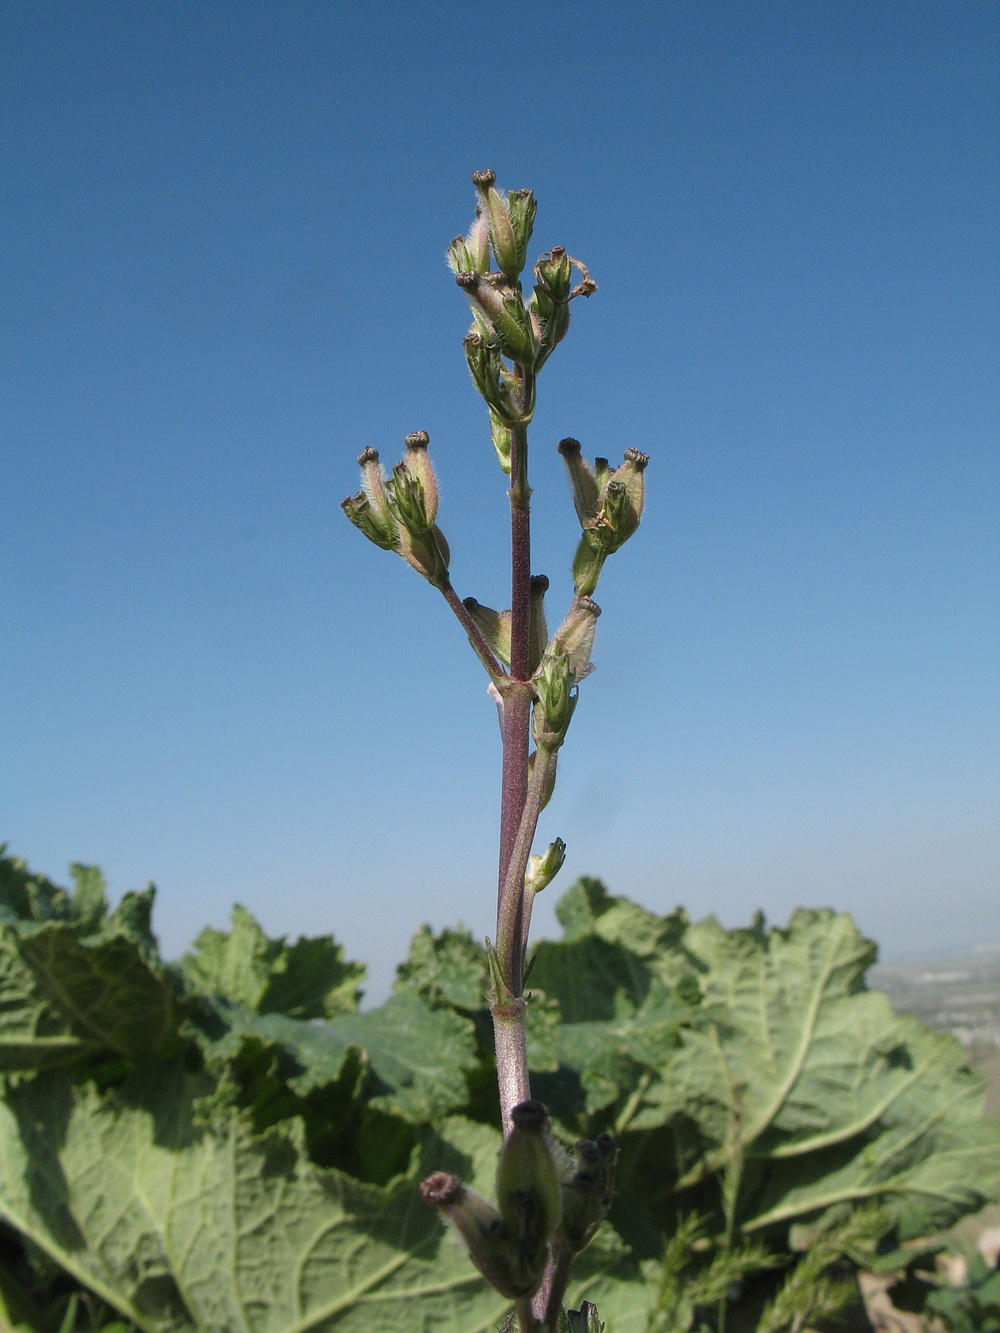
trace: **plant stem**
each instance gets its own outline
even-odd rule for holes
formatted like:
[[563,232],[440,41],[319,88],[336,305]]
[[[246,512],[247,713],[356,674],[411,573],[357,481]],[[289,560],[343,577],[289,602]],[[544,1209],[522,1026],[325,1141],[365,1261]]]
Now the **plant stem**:
[[522,823],[528,796],[528,747],[532,698],[530,675],[530,492],[527,480],[527,429],[524,425],[512,428],[510,505],[511,509],[511,636],[510,679],[504,691],[502,780],[497,917],[497,956],[507,995],[494,994],[492,1006],[503,1130],[510,1132],[509,1108],[530,1096],[524,1032],[524,1004],[522,996],[523,950],[524,871],[528,856],[518,872],[515,853],[519,856],[523,840]]
[[534,1325],[534,1319],[531,1298],[525,1297],[517,1300],[515,1304],[515,1311],[518,1323],[519,1333],[533,1333]]
[[560,1249],[550,1257],[542,1284],[533,1301],[535,1316],[542,1320],[546,1333],[556,1333],[559,1319],[575,1255],[567,1250]]

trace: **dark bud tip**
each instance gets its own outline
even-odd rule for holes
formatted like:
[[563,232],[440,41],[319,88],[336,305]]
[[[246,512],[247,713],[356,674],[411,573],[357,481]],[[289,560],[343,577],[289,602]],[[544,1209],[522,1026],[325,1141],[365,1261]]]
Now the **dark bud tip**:
[[405,444],[408,449],[421,449],[426,448],[429,444],[429,434],[424,431],[412,432],[405,437]]
[[471,178],[473,185],[477,187],[488,187],[494,184],[496,179],[495,171],[489,170],[474,172]]
[[530,581],[531,590],[537,593],[543,593],[547,591],[550,585],[548,577],[542,573],[537,575],[532,575]]
[[358,464],[362,466],[370,462],[378,463],[379,459],[378,450],[372,447],[366,447],[358,457]]
[[439,1208],[448,1207],[459,1199],[464,1189],[458,1177],[451,1173],[443,1172],[435,1172],[424,1179],[419,1186],[419,1193],[426,1203]]
[[612,1134],[605,1132],[598,1136],[596,1141],[596,1145],[602,1155],[606,1155],[616,1150],[616,1140]]
[[601,457],[596,457],[594,461],[594,467],[596,472],[605,472],[610,470],[609,459]]
[[577,455],[581,453],[582,447],[579,441],[571,437],[567,437],[560,441],[557,447],[559,453],[565,457]]
[[477,288],[481,279],[481,275],[473,271],[457,273],[455,279],[457,285],[466,290],[473,290]]
[[643,471],[649,462],[649,455],[643,453],[633,448],[625,449],[624,456],[625,460],[634,464],[639,471]]
[[564,246],[553,246],[550,253],[552,259],[557,260],[564,256],[566,252]]
[[511,1120],[515,1128],[531,1131],[540,1131],[546,1123],[548,1118],[545,1106],[537,1100],[527,1100],[511,1108]]
[[576,1142],[575,1147],[577,1153],[581,1160],[594,1163],[600,1160],[601,1154],[600,1150],[595,1142],[586,1139],[582,1139]]

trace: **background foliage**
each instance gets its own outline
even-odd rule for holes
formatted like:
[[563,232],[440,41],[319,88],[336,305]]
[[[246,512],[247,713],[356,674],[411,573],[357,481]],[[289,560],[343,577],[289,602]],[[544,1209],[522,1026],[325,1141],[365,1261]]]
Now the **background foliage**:
[[[418,931],[387,1003],[360,1013],[361,968],[330,937],[274,941],[238,906],[229,931],[205,930],[179,966],[161,960],[151,928],[152,887],[109,910],[99,871],[75,865],[70,893],[7,857],[0,861],[0,1192],[4,1299],[9,1323],[36,1329],[86,1327],[122,1320],[152,1333],[192,1330],[487,1330],[503,1320],[506,1304],[474,1273],[458,1243],[416,1196],[416,1182],[431,1170],[450,1169],[488,1196],[499,1139],[483,948],[464,931]],[[563,938],[538,945],[528,985],[532,1085],[568,1141],[610,1130],[620,1138],[619,1198],[576,1272],[570,1301],[594,1300],[611,1333],[716,1327],[721,1309],[775,1331],[852,1299],[855,1265],[903,1268],[934,1248],[933,1235],[996,1194],[1000,1127],[981,1116],[982,1086],[953,1040],[933,1034],[864,985],[876,951],[845,914],[798,910],[785,928],[724,929],[712,918],[692,924],[681,911],[662,918],[584,878],[558,904]]]

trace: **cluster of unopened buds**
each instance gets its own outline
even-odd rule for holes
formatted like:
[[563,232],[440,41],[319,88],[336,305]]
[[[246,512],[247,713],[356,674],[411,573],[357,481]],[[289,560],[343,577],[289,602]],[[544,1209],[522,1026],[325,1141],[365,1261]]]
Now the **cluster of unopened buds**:
[[548,1260],[567,1263],[588,1244],[612,1201],[616,1144],[611,1135],[603,1134],[596,1141],[578,1140],[573,1157],[553,1136],[547,1112],[541,1103],[530,1099],[512,1108],[512,1128],[505,1141],[498,1160],[495,1206],[477,1195],[451,1173],[435,1172],[420,1184],[423,1199],[438,1208],[461,1237],[475,1266],[496,1291],[514,1301],[534,1296],[540,1286]]

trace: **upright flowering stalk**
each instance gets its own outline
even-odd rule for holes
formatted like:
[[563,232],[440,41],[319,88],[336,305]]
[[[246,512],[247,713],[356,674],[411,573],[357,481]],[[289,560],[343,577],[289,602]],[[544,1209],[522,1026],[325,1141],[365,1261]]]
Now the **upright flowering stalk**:
[[500,192],[490,170],[472,175],[478,201],[472,226],[448,246],[447,260],[471,306],[472,324],[463,344],[473,384],[487,405],[492,446],[508,481],[511,545],[511,605],[500,612],[457,594],[450,583],[450,548],[438,524],[438,491],[425,431],[406,436],[404,457],[387,476],[373,447],[360,453],[361,491],[342,502],[347,516],[375,545],[398,554],[446,598],[490,679],[489,690],[499,705],[503,745],[496,942],[486,941],[504,1145],[498,1166],[496,1207],[472,1193],[452,1174],[436,1172],[422,1183],[421,1194],[455,1226],[484,1278],[513,1302],[520,1331],[557,1329],[573,1258],[591,1239],[612,1198],[615,1146],[609,1135],[576,1144],[575,1157],[554,1138],[545,1107],[531,1098],[526,1054],[524,976],[532,903],[562,867],[566,845],[559,839],[532,855],[538,819],[554,788],[557,758],[575,711],[579,684],[592,669],[590,658],[600,608],[592,599],[605,561],[635,533],[642,515],[647,455],[630,448],[616,469],[604,457],[587,464],[578,441],[566,438],[558,446],[567,466],[581,537],[572,563],[573,595],[562,622],[550,636],[543,605],[550,581],[531,572],[528,428],[534,413],[537,375],[570,326],[570,302],[597,290],[584,265],[557,245],[537,259],[532,293],[526,299],[522,283],[536,209],[532,191]]

